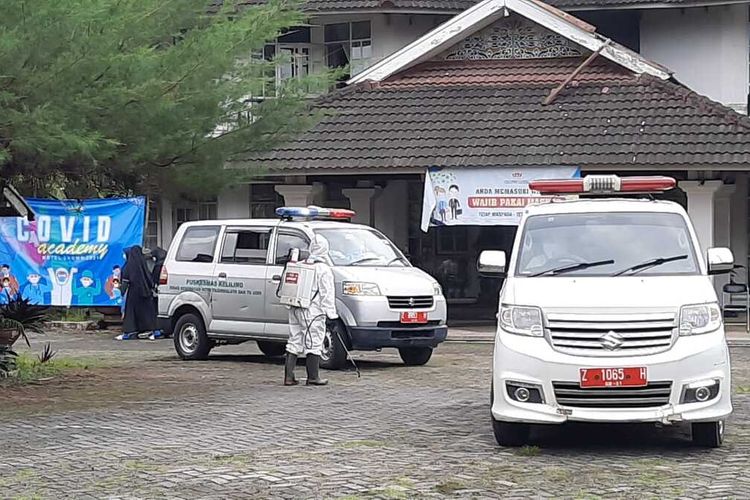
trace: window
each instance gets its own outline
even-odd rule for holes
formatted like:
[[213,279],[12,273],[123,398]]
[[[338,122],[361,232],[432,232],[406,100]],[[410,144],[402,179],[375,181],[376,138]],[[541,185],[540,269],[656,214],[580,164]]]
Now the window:
[[193,209],[185,207],[179,207],[174,210],[175,224],[175,229],[180,227],[184,223],[193,220]]
[[176,259],[179,261],[190,262],[213,262],[214,253],[215,247],[219,232],[219,227],[190,227],[185,233],[179,246]]
[[198,220],[213,220],[218,218],[218,202],[216,198],[212,199],[198,202],[197,206],[198,210]]
[[262,98],[275,97],[279,85],[285,80],[292,78],[301,78],[307,76],[310,72],[310,54],[311,48],[309,27],[295,27],[288,30],[273,43],[265,44],[262,53],[258,52],[253,57],[257,60],[263,60],[267,62],[277,61],[275,65],[269,66],[264,75],[264,84],[259,97]]
[[276,218],[275,210],[283,205],[283,198],[275,191],[273,184],[252,184],[250,187],[250,212],[252,218]]
[[309,246],[309,242],[307,238],[301,234],[297,233],[280,233],[277,242],[275,256],[275,263],[278,265],[284,265],[287,261],[288,256],[291,250],[294,248],[307,251]]
[[437,254],[441,255],[461,253],[468,251],[468,232],[466,226],[453,226],[451,227],[439,227],[437,231]]
[[329,68],[337,68],[349,66],[351,75],[355,75],[367,67],[372,57],[372,48],[371,27],[369,21],[329,24],[325,26],[324,36],[327,64]]
[[156,200],[149,200],[145,239],[145,248],[154,248],[158,246],[159,242],[158,206]]
[[221,263],[262,264],[266,263],[267,254],[270,238],[270,230],[265,228],[258,228],[239,231],[228,231],[225,235],[221,258]]

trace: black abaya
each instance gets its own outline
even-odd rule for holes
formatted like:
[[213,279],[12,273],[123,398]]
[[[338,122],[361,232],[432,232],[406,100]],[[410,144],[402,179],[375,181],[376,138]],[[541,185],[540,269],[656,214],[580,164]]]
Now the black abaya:
[[127,285],[123,329],[124,333],[137,333],[155,331],[157,327],[157,313],[153,296],[154,284],[140,246],[134,246],[126,250],[126,262],[122,271],[122,278]]

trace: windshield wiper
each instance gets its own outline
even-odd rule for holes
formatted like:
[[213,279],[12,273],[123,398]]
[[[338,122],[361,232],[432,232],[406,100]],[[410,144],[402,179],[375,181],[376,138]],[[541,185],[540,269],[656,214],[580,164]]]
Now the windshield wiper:
[[392,264],[399,261],[403,263],[403,261],[402,257],[397,257],[389,261],[386,267],[390,267],[391,265]]
[[536,273],[529,275],[532,277],[537,277],[547,275],[556,275],[592,267],[614,264],[614,260],[611,259],[607,260],[590,262],[583,262],[572,265],[569,265],[555,268]]
[[619,276],[628,272],[635,274],[643,270],[671,262],[688,258],[688,254],[679,255],[668,257],[659,257],[648,260],[612,274],[612,276]]
[[373,261],[381,261],[380,257],[366,257],[353,262],[350,262],[348,265],[352,266],[366,262]]

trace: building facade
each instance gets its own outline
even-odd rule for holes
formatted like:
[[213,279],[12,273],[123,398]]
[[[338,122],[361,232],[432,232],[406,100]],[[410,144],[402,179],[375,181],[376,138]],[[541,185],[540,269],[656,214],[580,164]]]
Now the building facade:
[[[748,121],[737,113],[747,113],[748,75],[748,6],[743,3],[636,3],[570,0],[552,2],[575,17],[533,1],[486,1],[478,6],[463,2],[413,2],[363,7],[331,0],[311,9],[311,27],[284,36],[264,50],[267,58],[282,51],[296,56],[276,71],[278,79],[347,63],[352,69],[348,86],[321,100],[321,105],[335,110],[335,114],[291,145],[282,146],[267,157],[242,160],[271,166],[270,174],[253,183],[231,186],[212,201],[160,200],[151,217],[156,243],[166,246],[180,222],[202,218],[271,217],[276,206],[317,204],[353,208],[359,221],[375,226],[391,238],[415,264],[428,270],[442,283],[453,305],[454,319],[492,317],[498,283],[480,279],[473,267],[479,249],[509,247],[515,232],[514,226],[491,228],[473,226],[434,228],[424,234],[420,229],[425,170],[431,166],[517,168],[569,164],[588,172],[670,174],[679,179],[679,190],[669,195],[688,208],[704,246],[731,246],[739,263],[748,263]],[[541,106],[543,95],[567,78],[599,45],[607,44],[601,55],[551,105]],[[507,114],[508,105],[518,112]]]

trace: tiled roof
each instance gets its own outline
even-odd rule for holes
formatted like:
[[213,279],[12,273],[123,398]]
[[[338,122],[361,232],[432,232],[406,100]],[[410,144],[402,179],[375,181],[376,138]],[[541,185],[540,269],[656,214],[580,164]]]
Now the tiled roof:
[[[326,12],[372,10],[397,10],[420,11],[461,12],[476,4],[479,0],[305,0],[302,8],[307,12]],[[730,3],[734,0],[547,0],[546,3],[565,10],[589,9],[594,8],[622,8],[659,5],[680,7],[695,4],[714,4],[718,5]],[[264,0],[240,0],[240,4],[251,5],[264,3]],[[223,0],[212,0],[212,5],[222,4]]]
[[580,64],[581,58],[486,61],[449,61],[425,63],[382,83],[356,85],[331,94],[317,102],[328,113],[311,131],[251,162],[286,171],[314,171],[322,169],[419,169],[431,166],[525,166],[570,165],[605,168],[635,167],[644,169],[750,165],[750,119],[674,83],[645,75],[638,76],[601,58],[587,68],[549,105],[541,104],[548,93]]

